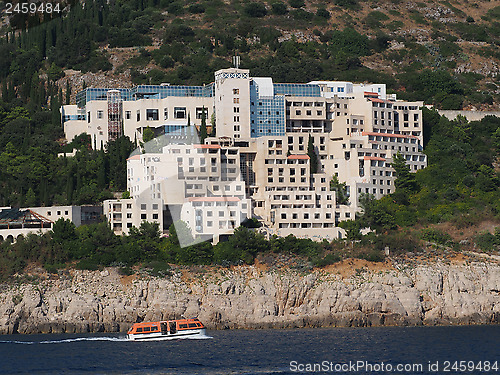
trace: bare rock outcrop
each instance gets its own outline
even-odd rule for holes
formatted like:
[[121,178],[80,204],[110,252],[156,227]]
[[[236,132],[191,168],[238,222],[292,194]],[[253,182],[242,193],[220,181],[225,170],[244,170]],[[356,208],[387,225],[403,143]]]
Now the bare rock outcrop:
[[119,275],[116,269],[110,268],[103,271],[71,271],[56,278],[32,283],[3,285],[0,289],[0,333],[32,333],[124,331],[135,321],[152,320],[197,316],[210,328],[261,328],[345,326],[420,325],[453,324],[481,324],[498,323],[500,319],[500,264],[483,262],[451,264],[436,262],[412,267],[389,268],[383,271],[357,270],[356,274],[346,275],[318,270],[305,274],[290,269],[264,270],[255,266],[210,269],[202,273],[191,273],[185,269],[178,269],[165,279],[147,276],[125,277]]

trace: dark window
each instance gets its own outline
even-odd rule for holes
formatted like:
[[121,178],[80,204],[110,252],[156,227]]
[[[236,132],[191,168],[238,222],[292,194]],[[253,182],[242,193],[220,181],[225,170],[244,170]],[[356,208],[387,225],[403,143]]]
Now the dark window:
[[186,118],[186,107],[174,107],[174,118],[178,119],[182,119]]
[[197,324],[195,323],[190,323],[189,326],[189,328],[193,328],[197,327]]
[[143,329],[142,328],[138,328],[137,327],[136,332],[143,332]]
[[188,328],[188,325],[186,324],[181,324],[180,323],[179,328],[182,329]]
[[150,327],[144,327],[144,332],[148,332],[152,329]]
[[147,109],[146,112],[146,119],[149,121],[155,121],[159,120],[159,113],[158,109]]

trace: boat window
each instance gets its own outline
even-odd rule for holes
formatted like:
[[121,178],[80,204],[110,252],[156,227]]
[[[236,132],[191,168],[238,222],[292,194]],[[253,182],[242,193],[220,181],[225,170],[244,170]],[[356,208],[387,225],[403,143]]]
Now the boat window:
[[201,323],[197,323],[198,328],[199,327],[202,327]]
[[150,331],[150,327],[144,327],[144,332],[149,332]]
[[158,328],[157,326],[152,326],[151,329],[151,331],[155,331],[159,329]]
[[188,325],[186,324],[181,324],[180,323],[179,328],[182,329],[188,328]]
[[136,332],[143,332],[143,331],[142,327],[138,328],[137,327]]
[[190,323],[189,326],[189,328],[197,327],[197,324],[195,323]]

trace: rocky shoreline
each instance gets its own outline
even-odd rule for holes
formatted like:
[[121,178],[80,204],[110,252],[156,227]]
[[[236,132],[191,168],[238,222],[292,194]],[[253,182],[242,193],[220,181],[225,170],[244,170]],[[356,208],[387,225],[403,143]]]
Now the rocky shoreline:
[[0,286],[0,334],[111,332],[126,331],[132,322],[197,316],[210,329],[243,328],[293,328],[297,327],[443,325],[452,324],[500,324],[500,263],[495,260],[482,260],[477,258],[452,261],[437,260],[417,264],[393,260],[384,264],[355,260],[349,260],[321,269],[304,272],[288,268],[275,269],[260,265],[225,268],[174,268],[170,275],[161,278],[144,275],[121,276],[116,268],[107,268],[102,271],[88,271],[68,270],[52,276],[28,282],[4,284]]

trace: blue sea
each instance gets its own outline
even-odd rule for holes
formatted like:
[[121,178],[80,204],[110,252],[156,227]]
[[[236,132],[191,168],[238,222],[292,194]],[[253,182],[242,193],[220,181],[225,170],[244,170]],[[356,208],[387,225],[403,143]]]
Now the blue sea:
[[451,374],[456,373],[479,374],[500,374],[500,326],[404,327],[269,330],[241,330],[207,331],[208,338],[147,342],[128,342],[123,334],[33,335],[10,335],[0,336],[0,374],[208,374],[294,374],[298,373],[377,374]]

